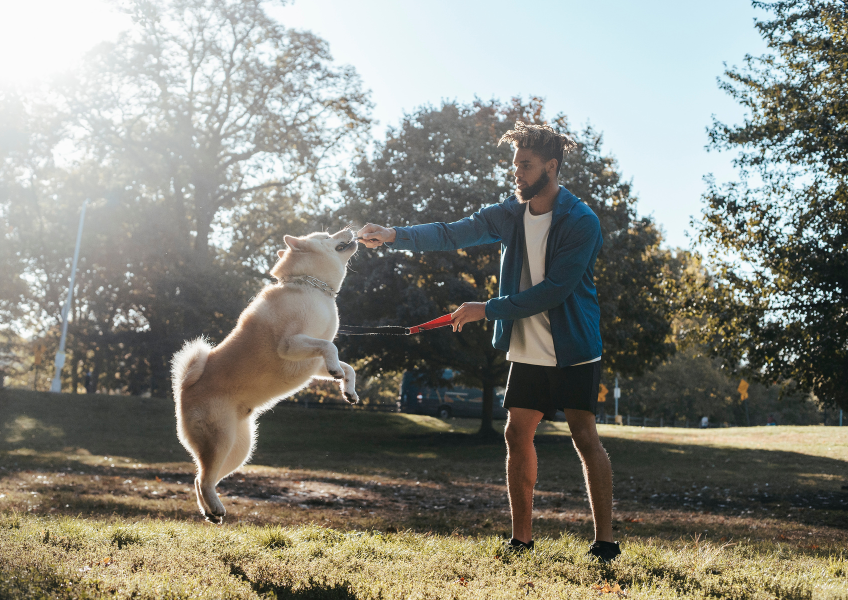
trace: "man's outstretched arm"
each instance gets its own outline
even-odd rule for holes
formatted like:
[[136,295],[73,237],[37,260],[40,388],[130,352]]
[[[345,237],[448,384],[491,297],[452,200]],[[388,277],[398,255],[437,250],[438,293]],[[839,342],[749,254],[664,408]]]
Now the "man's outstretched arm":
[[388,228],[370,223],[356,233],[366,247],[375,248],[383,244],[392,244],[395,249],[409,250],[415,252],[439,250],[449,251],[467,247],[501,241],[500,233],[508,213],[500,203],[484,207],[468,217],[449,223],[439,222],[401,227]]
[[396,238],[396,232],[394,228],[387,228],[369,223],[358,231],[356,235],[360,242],[368,248],[375,248],[387,243],[393,243]]

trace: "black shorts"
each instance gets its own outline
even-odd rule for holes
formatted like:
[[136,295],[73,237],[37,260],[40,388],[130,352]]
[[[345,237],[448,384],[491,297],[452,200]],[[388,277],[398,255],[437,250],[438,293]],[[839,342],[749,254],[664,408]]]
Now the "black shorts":
[[513,362],[510,369],[504,403],[505,408],[523,408],[536,410],[543,413],[546,419],[552,419],[557,410],[571,409],[584,410],[596,414],[601,367],[601,360],[591,363],[563,368],[533,365]]

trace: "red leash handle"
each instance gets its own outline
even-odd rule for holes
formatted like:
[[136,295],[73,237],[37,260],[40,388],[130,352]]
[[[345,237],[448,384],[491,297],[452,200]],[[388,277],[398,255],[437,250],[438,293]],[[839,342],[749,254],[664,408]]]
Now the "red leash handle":
[[414,326],[409,328],[409,334],[419,333],[421,331],[429,330],[443,327],[451,325],[452,321],[452,314],[448,314],[420,325]]

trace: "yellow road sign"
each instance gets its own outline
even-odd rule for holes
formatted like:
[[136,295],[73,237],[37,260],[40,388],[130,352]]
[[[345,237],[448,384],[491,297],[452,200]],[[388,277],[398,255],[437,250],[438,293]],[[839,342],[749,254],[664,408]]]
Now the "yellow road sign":
[[743,401],[747,399],[748,395],[747,391],[750,385],[743,379],[742,379],[737,389],[741,396],[741,400]]

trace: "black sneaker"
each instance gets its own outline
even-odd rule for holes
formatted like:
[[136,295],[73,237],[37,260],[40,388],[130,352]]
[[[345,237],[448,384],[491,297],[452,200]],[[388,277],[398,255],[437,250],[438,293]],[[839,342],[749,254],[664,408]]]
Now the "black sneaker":
[[601,563],[610,563],[621,554],[619,543],[617,542],[594,541],[590,546],[587,554],[591,557],[597,558]]
[[503,551],[505,555],[520,555],[526,552],[534,550],[534,541],[532,540],[526,543],[513,538],[504,543]]

